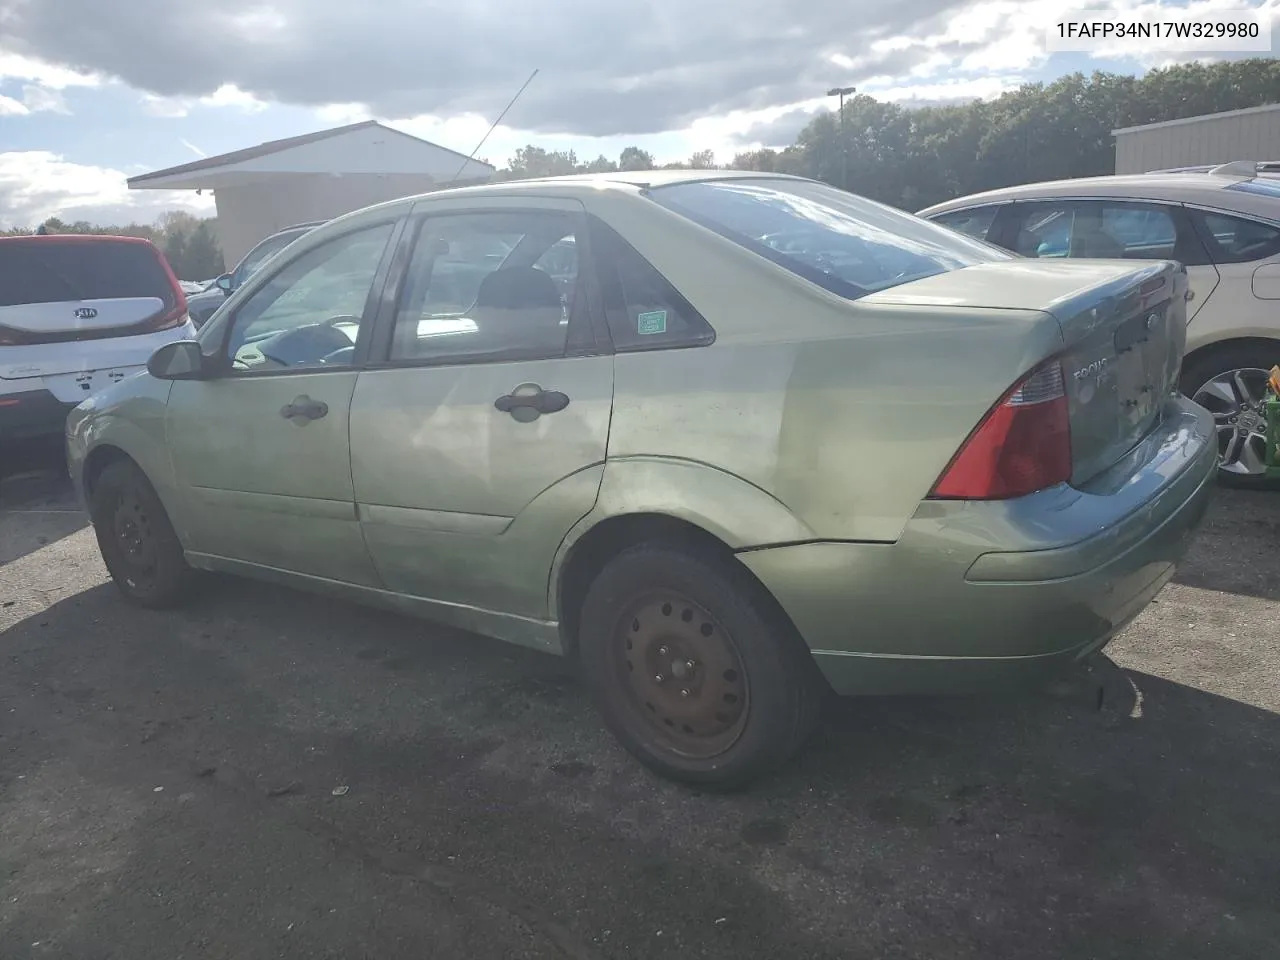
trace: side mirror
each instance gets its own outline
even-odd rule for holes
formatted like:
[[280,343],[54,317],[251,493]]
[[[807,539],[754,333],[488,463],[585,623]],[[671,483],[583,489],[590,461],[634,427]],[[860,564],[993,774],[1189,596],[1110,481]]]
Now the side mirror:
[[220,275],[215,281],[215,285],[226,294],[230,294],[234,290],[233,281],[233,277],[231,273]]
[[155,351],[147,361],[147,369],[150,375],[160,380],[191,380],[200,379],[205,375],[206,363],[199,342],[192,340],[183,340],[166,344]]

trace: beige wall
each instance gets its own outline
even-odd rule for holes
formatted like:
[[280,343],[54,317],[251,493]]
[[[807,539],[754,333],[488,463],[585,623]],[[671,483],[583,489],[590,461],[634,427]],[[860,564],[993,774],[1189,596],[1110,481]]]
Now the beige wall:
[[1141,173],[1164,168],[1204,164],[1215,164],[1238,160],[1280,160],[1280,108],[1271,110],[1200,119],[1116,134],[1116,174]]
[[231,269],[259,241],[282,228],[305,221],[326,219],[376,203],[436,189],[438,183],[427,175],[348,175],[340,176],[309,175],[279,175],[268,180],[216,190],[217,227],[227,269]]

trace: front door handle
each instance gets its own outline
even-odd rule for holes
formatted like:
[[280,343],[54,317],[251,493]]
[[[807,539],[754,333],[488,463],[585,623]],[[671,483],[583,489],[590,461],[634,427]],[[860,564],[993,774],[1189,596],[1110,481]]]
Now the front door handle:
[[544,414],[556,413],[566,408],[570,402],[568,396],[561,392],[544,390],[541,386],[535,383],[525,383],[519,385],[509,394],[497,398],[494,403],[495,408],[510,415],[519,422],[532,422]]
[[299,424],[323,418],[328,412],[328,405],[322,401],[313,400],[305,394],[297,397],[290,403],[281,408],[280,415],[285,418]]

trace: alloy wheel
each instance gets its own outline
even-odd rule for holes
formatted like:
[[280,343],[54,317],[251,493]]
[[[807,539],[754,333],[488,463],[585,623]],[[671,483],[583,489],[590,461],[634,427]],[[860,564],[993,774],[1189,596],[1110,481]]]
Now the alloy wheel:
[[1264,406],[1269,372],[1259,368],[1239,368],[1221,373],[1202,385],[1191,398],[1213,414],[1218,438],[1221,470],[1241,476],[1260,476],[1265,473],[1266,439],[1266,422]]

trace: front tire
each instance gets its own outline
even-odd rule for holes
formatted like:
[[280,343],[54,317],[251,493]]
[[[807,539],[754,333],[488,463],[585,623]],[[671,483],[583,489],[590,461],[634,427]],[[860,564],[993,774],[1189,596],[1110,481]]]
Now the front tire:
[[90,506],[91,518],[103,560],[115,584],[129,601],[146,608],[162,608],[174,606],[186,598],[194,574],[186,562],[181,544],[158,496],[143,472],[130,461],[118,461],[106,467],[93,485]]
[[780,767],[799,751],[814,727],[828,690],[807,649],[759,586],[728,560],[658,544],[641,544],[625,550],[606,565],[587,591],[580,620],[580,656],[586,678],[606,725],[628,751],[653,770],[672,780],[722,788],[741,786]]

